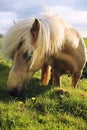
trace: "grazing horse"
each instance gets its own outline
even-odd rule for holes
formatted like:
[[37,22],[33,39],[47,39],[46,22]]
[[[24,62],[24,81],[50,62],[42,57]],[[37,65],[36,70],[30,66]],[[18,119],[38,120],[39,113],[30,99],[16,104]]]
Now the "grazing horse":
[[[13,64],[11,70],[10,70],[7,83],[8,89],[11,95],[15,96],[19,96],[25,87],[29,82],[33,76],[35,72],[42,68],[44,65],[50,65],[49,69],[49,73],[51,71],[51,66],[52,68],[52,73],[56,80],[56,82],[59,86],[59,81],[60,75],[70,72],[72,76],[72,86],[75,87],[81,75],[84,66],[86,62],[86,48],[83,40],[80,35],[74,28],[61,18],[58,16],[53,16],[55,15],[51,16],[44,16],[40,18],[34,18],[26,19],[14,24],[8,31],[5,37],[4,38],[2,45],[2,52],[5,57],[11,57],[13,61]],[[44,72],[43,70],[43,76],[44,74],[45,70]]]

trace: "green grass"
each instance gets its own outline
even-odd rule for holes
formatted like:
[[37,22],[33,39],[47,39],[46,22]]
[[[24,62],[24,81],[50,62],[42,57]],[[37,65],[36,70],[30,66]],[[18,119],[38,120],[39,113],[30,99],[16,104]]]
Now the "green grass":
[[85,42],[87,48],[87,38],[84,38],[84,42]]
[[71,78],[67,76],[66,75],[62,76],[61,81],[62,84],[60,88],[52,86],[43,86],[43,85],[39,83],[40,75],[40,71],[35,74],[27,88],[24,92],[21,98],[14,98],[9,95],[7,91],[6,84],[7,79],[9,71],[11,66],[11,62],[4,60],[0,55],[0,130],[87,130],[87,79],[83,79],[79,81],[77,89],[74,89],[70,87]]
[[2,37],[1,39],[0,37],[0,49],[1,47]]
[[2,40],[2,38],[0,38],[0,43]]

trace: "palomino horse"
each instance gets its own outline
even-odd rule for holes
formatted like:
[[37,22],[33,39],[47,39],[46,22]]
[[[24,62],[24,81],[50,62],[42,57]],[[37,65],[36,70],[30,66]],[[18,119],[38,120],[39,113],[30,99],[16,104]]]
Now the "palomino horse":
[[71,73],[72,77],[72,86],[75,87],[81,75],[84,66],[86,62],[86,48],[84,42],[79,33],[66,22],[58,16],[45,16],[41,18],[32,18],[24,20],[14,24],[8,32],[4,38],[2,45],[2,51],[4,56],[11,57],[13,60],[13,64],[8,77],[7,85],[11,95],[15,96],[19,96],[22,91],[29,82],[31,79],[35,72],[42,68],[44,64],[46,64],[52,66],[53,74],[54,74],[56,79],[56,83],[59,84],[59,79],[60,75],[61,75],[68,72]]

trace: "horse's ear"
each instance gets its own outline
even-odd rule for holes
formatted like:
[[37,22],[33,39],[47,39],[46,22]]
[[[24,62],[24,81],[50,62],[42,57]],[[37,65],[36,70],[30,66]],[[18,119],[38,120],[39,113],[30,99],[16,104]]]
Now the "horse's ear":
[[17,21],[13,20],[13,24],[16,24],[16,22]]
[[33,38],[33,42],[35,42],[37,39],[40,28],[40,24],[38,19],[35,19],[31,29],[31,33]]

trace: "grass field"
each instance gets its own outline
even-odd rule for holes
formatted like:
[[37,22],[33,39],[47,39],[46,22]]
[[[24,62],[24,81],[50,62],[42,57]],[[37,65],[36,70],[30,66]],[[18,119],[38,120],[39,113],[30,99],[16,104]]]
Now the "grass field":
[[87,38],[84,38],[84,42],[85,42],[87,48]]
[[0,54],[0,130],[87,130],[87,79],[83,79],[79,81],[78,86],[78,88],[74,89],[70,87],[71,78],[65,75],[61,77],[61,82],[62,84],[60,88],[52,86],[44,86],[39,83],[40,75],[40,71],[35,74],[27,88],[24,92],[21,98],[14,98],[9,95],[7,91],[6,84],[7,79],[9,71],[11,66],[11,62],[9,61],[4,60]]
[[2,39],[3,38],[0,38],[0,43]]

